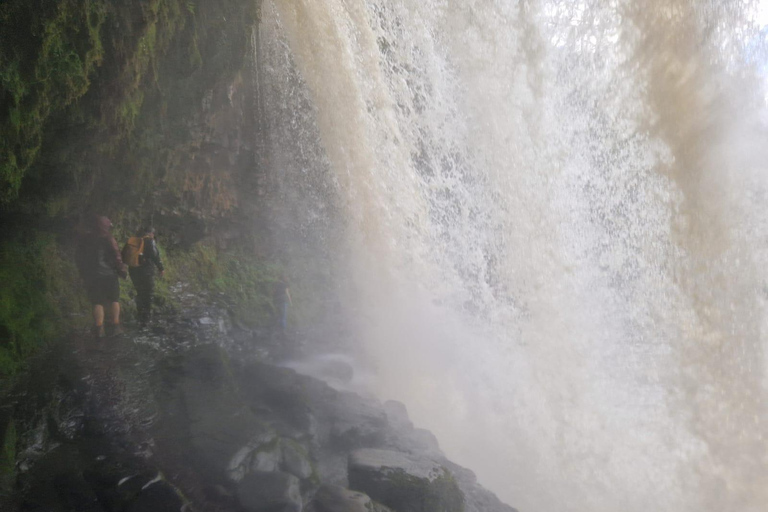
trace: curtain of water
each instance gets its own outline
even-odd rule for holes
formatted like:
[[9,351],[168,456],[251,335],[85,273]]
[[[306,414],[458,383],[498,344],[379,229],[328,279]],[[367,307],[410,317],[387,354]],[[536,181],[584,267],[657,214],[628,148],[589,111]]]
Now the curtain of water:
[[417,423],[434,431],[449,456],[477,471],[480,481],[523,511],[762,511],[768,501],[766,344],[765,337],[766,191],[764,45],[746,2],[560,2],[369,0],[270,0],[263,3],[262,55],[273,164],[278,171],[276,210],[282,233],[320,255],[347,317],[375,369],[375,388],[382,397],[403,400]]

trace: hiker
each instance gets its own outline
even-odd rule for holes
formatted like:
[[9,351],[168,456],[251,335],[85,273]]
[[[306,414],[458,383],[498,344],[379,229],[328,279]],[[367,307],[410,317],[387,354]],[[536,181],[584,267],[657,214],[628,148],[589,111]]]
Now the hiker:
[[119,285],[118,276],[124,279],[127,277],[126,267],[122,260],[120,252],[116,241],[110,232],[112,224],[106,216],[96,216],[89,231],[81,239],[76,250],[76,263],[80,274],[84,282],[89,300],[93,306],[93,333],[98,338],[103,338],[107,335],[104,324],[106,310],[110,319],[109,330],[109,335],[118,335],[123,332],[120,323]]
[[152,226],[141,229],[137,235],[129,239],[123,250],[123,258],[129,266],[130,277],[136,291],[136,297],[137,317],[140,325],[146,326],[151,319],[151,314],[155,284],[155,267],[163,277],[165,271],[155,239],[155,230]]
[[275,307],[276,324],[282,332],[285,332],[287,327],[287,317],[288,305],[293,306],[289,288],[285,278],[282,274],[274,284],[273,293],[273,303]]

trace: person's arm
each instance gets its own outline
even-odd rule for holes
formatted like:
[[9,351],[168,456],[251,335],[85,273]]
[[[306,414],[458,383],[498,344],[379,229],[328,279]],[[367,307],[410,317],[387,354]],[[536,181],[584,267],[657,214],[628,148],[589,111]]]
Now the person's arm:
[[114,237],[109,236],[109,242],[110,246],[116,271],[119,276],[123,278],[127,277],[127,267],[122,260],[121,254],[117,243]]
[[285,292],[288,299],[288,301],[291,307],[293,307],[292,301],[289,288],[287,287],[286,286]]
[[161,259],[160,252],[155,240],[152,240],[151,243],[152,247],[151,254],[151,258],[152,262],[157,268],[160,271],[161,275],[164,274],[165,269]]

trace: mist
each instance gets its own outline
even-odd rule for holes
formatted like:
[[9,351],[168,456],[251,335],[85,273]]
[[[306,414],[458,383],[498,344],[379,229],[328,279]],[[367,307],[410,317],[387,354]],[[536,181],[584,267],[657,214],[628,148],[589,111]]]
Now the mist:
[[765,483],[767,409],[765,312],[766,214],[766,68],[764,7],[741,2],[550,2],[272,1],[263,3],[259,62],[273,178],[271,200],[281,240],[306,276],[323,274],[354,347],[358,388],[404,402],[416,424],[434,431],[447,455],[477,472],[480,482],[523,511],[761,511],[768,499]]

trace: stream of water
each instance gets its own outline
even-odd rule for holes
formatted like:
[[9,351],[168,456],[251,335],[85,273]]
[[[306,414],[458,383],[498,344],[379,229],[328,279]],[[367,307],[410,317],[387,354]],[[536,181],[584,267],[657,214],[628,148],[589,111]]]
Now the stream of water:
[[477,472],[480,482],[523,512],[732,512],[765,512],[768,501],[768,369],[766,269],[768,265],[768,119],[766,112],[768,6],[741,1],[634,0],[521,1],[498,0],[264,0],[258,57],[276,199],[272,202],[282,234],[314,256],[375,377],[371,384],[380,396],[405,402],[416,424],[434,431],[449,457]]

